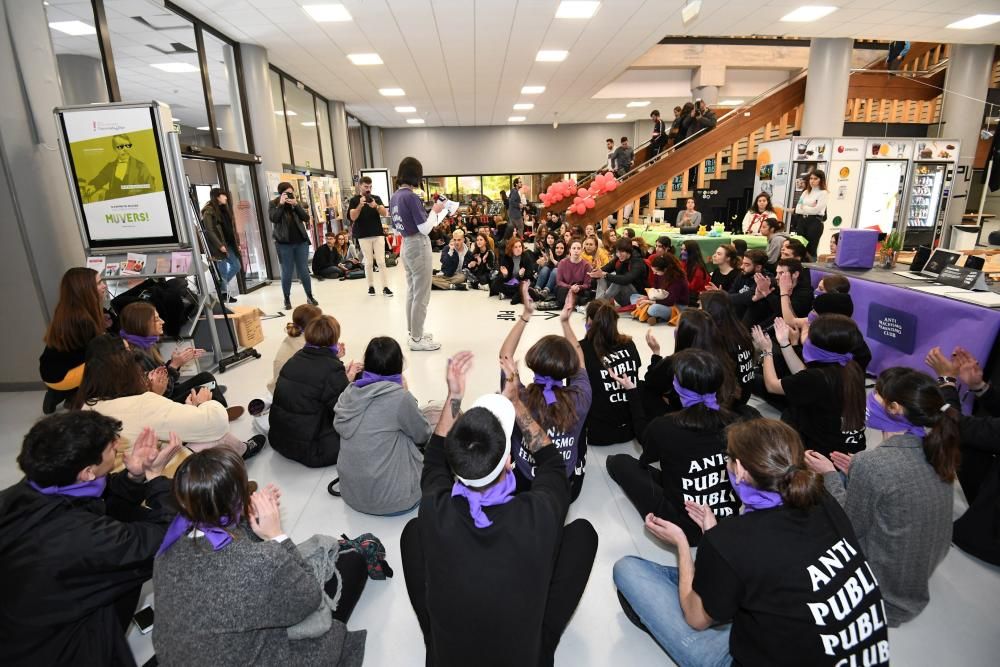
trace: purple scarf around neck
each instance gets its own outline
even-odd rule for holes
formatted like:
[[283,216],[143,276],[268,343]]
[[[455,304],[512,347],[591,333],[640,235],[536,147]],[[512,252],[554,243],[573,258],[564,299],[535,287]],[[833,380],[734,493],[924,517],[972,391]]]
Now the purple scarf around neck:
[[202,524],[195,524],[189,519],[178,513],[169,526],[161,544],[156,554],[157,557],[165,552],[183,536],[189,533],[193,528],[202,532],[205,538],[211,545],[214,551],[218,551],[230,543],[233,538],[223,527],[238,524],[238,516],[233,519],[224,516],[220,521],[221,526],[210,526]]
[[107,476],[105,475],[87,482],[79,482],[65,486],[56,486],[42,487],[29,479],[28,484],[37,491],[45,495],[60,495],[72,497],[102,497],[107,484]]
[[147,351],[159,341],[159,336],[143,336],[129,333],[122,329],[118,334],[131,345]]
[[336,344],[328,346],[322,346],[306,343],[303,348],[318,349],[328,349],[333,352],[334,356],[339,355],[340,347]]
[[400,374],[382,375],[367,371],[363,371],[362,376],[353,383],[359,388],[378,382],[383,381],[392,382],[402,386],[402,375]]
[[489,527],[493,523],[483,511],[483,507],[502,505],[513,499],[516,481],[512,472],[504,471],[504,478],[499,482],[494,484],[483,491],[476,490],[456,481],[452,489],[451,497],[461,496],[468,500],[470,514],[477,528]]
[[673,381],[673,387],[678,396],[683,407],[687,408],[700,403],[710,410],[716,411],[720,410],[716,392],[701,394],[683,387],[675,377]]
[[816,362],[825,363],[836,363],[842,366],[846,366],[853,358],[853,354],[849,352],[843,354],[827,351],[815,345],[811,340],[808,340],[802,345],[803,359],[806,363]]

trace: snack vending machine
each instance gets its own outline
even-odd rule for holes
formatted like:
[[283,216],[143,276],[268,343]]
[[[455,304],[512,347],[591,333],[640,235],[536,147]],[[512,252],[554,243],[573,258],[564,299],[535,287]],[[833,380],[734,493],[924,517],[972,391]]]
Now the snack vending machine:
[[956,140],[941,140],[931,141],[917,140],[912,174],[901,224],[904,248],[910,249],[925,245],[933,247],[941,225],[946,218],[947,207],[960,143]]

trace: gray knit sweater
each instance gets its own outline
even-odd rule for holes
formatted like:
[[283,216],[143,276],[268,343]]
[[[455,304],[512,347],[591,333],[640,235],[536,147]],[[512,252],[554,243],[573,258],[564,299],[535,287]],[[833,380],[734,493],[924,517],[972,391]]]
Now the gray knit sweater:
[[857,453],[853,456],[846,490],[838,473],[827,473],[824,477],[826,488],[840,502],[851,521],[863,550],[883,593],[889,624],[896,626],[915,617],[929,602],[928,580],[949,549],[952,531],[953,485],[942,480],[927,461],[922,448],[922,439],[905,433],[888,438],[878,447]]
[[183,537],[155,561],[153,577],[156,615],[153,641],[159,664],[166,666],[282,665],[309,666],[330,665],[359,667],[363,663],[365,632],[348,632],[345,625],[335,620],[329,632],[317,639],[289,640],[287,628],[303,620],[320,606],[321,589],[311,568],[307,565],[291,540],[261,542],[238,530],[238,536],[222,550],[214,551],[204,538]]

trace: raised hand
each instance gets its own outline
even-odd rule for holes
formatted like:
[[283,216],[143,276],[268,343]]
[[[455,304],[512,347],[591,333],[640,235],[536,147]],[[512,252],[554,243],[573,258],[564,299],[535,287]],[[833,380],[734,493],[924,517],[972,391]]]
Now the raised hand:
[[685,501],[685,508],[690,518],[701,528],[704,533],[717,525],[717,519],[710,506],[696,503],[692,501]]
[[576,294],[570,290],[566,296],[563,309],[560,314],[560,321],[564,323],[568,322],[574,310]]
[[156,433],[150,428],[145,426],[134,440],[130,451],[125,455],[124,462],[125,467],[131,477],[144,477],[147,460],[153,460],[158,452],[158,443]]
[[635,389],[636,385],[627,374],[617,375],[612,372],[609,367],[607,370],[609,377],[616,381],[625,391]]
[[471,369],[473,363],[474,357],[473,353],[469,351],[460,351],[448,360],[446,371],[446,381],[448,388],[449,395],[454,398],[460,398],[464,397],[466,386],[466,381],[468,373]]
[[769,337],[763,331],[761,327],[759,325],[752,327],[751,331],[754,347],[759,352],[769,351],[771,348],[771,342]]
[[806,450],[804,458],[807,467],[812,471],[818,474],[825,474],[836,471],[835,464],[828,458],[822,454],[813,450]]
[[530,296],[529,291],[530,284],[526,281],[522,281],[519,286],[522,298],[523,310],[522,316],[531,317],[535,309],[535,305],[533,300]]
[[938,376],[954,376],[957,371],[956,364],[942,353],[940,347],[934,346],[927,354],[925,358],[925,362]]
[[783,318],[779,317],[774,319],[774,330],[776,339],[780,346],[785,346],[789,344],[790,328]]
[[661,349],[660,345],[658,341],[654,335],[652,330],[648,329],[646,334],[645,339],[648,346],[650,347],[652,354],[656,355],[660,355]]

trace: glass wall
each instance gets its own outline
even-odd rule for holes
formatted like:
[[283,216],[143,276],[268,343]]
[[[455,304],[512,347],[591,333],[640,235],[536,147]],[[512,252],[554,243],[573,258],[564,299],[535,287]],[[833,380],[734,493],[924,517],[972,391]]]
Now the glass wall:
[[544,173],[540,174],[515,174],[468,176],[425,176],[425,189],[428,196],[439,193],[444,193],[451,199],[465,203],[474,199],[481,200],[484,196],[492,201],[499,201],[501,189],[509,194],[513,179],[518,176],[525,185],[525,198],[530,201],[538,201],[539,195],[544,192],[550,184],[566,179],[576,177],[578,173]]
[[327,102],[321,98],[316,97],[316,114],[320,137],[323,164],[323,168],[327,171],[335,172],[330,121],[328,117],[328,109]]
[[260,284],[267,280],[267,272],[263,240],[260,227],[256,221],[257,217],[256,213],[259,209],[254,187],[254,180],[250,165],[226,164],[224,169],[230,195],[231,208],[240,246],[239,250],[245,275],[246,286],[250,288]]
[[[283,165],[287,168],[304,172],[326,171],[333,176],[335,172],[330,121],[328,111],[328,100],[282,72],[272,67],[270,71],[272,94],[276,111],[276,126],[278,130]],[[291,140],[290,149],[287,140],[290,134]],[[283,107],[281,90],[283,84]]]
[[477,196],[482,194],[482,188],[481,177],[477,176],[458,176],[458,193],[461,198],[466,199],[472,196]]
[[322,162],[313,96],[303,88],[291,83],[286,78],[285,83],[286,120],[291,136],[292,145],[291,149],[293,164],[304,168],[322,168]]
[[502,190],[509,195],[511,188],[512,177],[509,175],[494,175],[490,176],[482,176],[482,193],[492,201],[498,201],[501,199],[500,192]]
[[216,126],[218,129],[219,147],[226,150],[244,153],[248,151],[237,69],[235,50],[233,46],[210,33],[204,31],[203,36],[205,56]]
[[45,2],[45,10],[58,69],[64,105],[77,105],[109,102],[109,96],[103,65],[93,8],[89,0],[77,0],[57,4]]
[[362,125],[359,120],[348,113],[347,117],[348,135],[352,176],[360,173],[360,170],[366,167],[364,143],[362,136]]
[[458,201],[458,188],[457,177],[428,177],[424,179],[426,184],[424,189],[428,197],[440,194],[443,194],[450,199]]
[[287,130],[282,120],[286,115],[282,87],[282,79],[279,73],[273,69],[269,71],[271,94],[276,116],[276,124],[279,130],[279,135],[278,139],[281,161],[283,165],[290,165],[292,161],[289,146],[287,139]]

